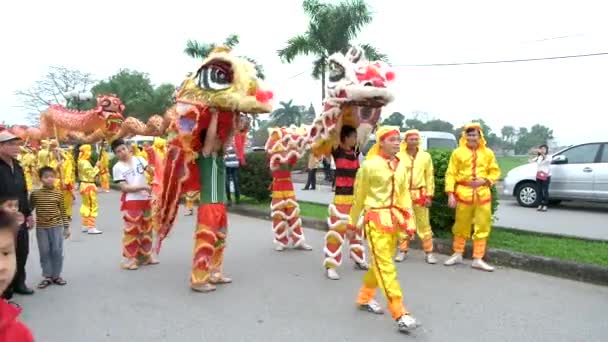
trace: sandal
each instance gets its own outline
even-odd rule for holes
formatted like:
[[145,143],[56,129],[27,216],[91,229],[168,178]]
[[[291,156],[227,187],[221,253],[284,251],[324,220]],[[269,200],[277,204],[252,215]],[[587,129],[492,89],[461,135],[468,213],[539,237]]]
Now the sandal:
[[223,275],[220,275],[209,278],[209,282],[212,284],[220,285],[223,284],[227,284],[232,283],[232,279],[224,276]]
[[37,286],[38,289],[43,289],[53,284],[52,280],[50,278],[46,278],[40,282]]
[[58,285],[63,286],[67,284],[67,280],[66,282],[63,278],[60,277],[58,277],[52,280],[53,284],[54,284]]

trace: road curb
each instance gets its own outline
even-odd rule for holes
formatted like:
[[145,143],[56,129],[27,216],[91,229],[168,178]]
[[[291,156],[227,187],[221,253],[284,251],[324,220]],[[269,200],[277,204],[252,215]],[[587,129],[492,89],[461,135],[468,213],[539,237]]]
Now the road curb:
[[[531,255],[499,249],[489,248],[486,254],[486,260],[491,263],[512,268],[568,279],[600,285],[608,286],[608,268],[594,265],[583,264],[546,257]],[[267,220],[271,219],[268,211],[250,206],[243,205],[229,207],[228,211],[235,214]],[[448,255],[452,255],[452,240],[435,238],[434,241],[434,247],[436,252],[441,254]],[[303,226],[317,230],[326,231],[327,227],[325,220],[307,218],[302,218]],[[472,247],[467,245],[464,256],[471,259],[472,251]],[[411,248],[421,249],[418,239],[410,244]]]

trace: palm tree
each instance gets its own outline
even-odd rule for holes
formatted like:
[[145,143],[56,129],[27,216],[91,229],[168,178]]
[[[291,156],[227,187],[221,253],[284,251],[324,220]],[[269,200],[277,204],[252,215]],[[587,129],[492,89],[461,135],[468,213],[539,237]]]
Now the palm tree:
[[271,126],[275,126],[286,127],[292,125],[300,126],[302,122],[302,115],[301,107],[293,105],[293,100],[289,100],[291,101],[285,102],[281,101],[279,104],[281,107],[272,112],[270,116],[270,120]]
[[[288,40],[286,47],[278,51],[279,57],[285,62],[290,63],[299,55],[314,55],[312,76],[316,79],[322,79],[322,97],[325,98],[325,76],[327,64],[327,58],[332,54],[338,52],[346,53],[351,43],[364,26],[370,23],[373,18],[371,11],[364,0],[343,0],[338,5],[322,3],[318,0],[303,0],[303,11],[310,17],[307,31]],[[381,53],[374,47],[368,44],[360,44],[368,60],[380,60],[387,61],[387,56]]]
[[[203,59],[207,57],[212,50],[218,46],[214,43],[201,43],[195,40],[188,40],[186,44],[186,48],[184,49],[184,53],[189,56],[193,58],[199,59]],[[222,45],[232,49],[239,44],[239,36],[235,34],[230,34],[224,41]],[[239,56],[249,61],[249,62],[253,64],[256,70],[256,76],[260,79],[265,79],[264,71],[262,66],[253,59],[249,57],[245,56]]]

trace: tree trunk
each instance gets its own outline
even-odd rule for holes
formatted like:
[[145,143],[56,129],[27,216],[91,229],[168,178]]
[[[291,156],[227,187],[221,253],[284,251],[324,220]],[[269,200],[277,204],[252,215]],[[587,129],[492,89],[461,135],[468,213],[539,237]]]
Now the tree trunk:
[[322,92],[322,104],[325,98],[325,93],[326,89],[325,82],[326,82],[325,77],[325,66],[322,66],[321,76]]

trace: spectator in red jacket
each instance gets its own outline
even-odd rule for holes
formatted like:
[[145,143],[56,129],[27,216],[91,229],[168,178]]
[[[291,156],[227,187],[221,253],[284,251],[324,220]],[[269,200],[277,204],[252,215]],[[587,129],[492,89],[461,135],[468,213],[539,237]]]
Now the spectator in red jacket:
[[[4,292],[11,283],[16,271],[16,262],[15,237],[18,227],[15,215],[0,209],[0,292]],[[34,342],[33,336],[27,327],[17,319],[21,309],[0,298],[0,342]]]

